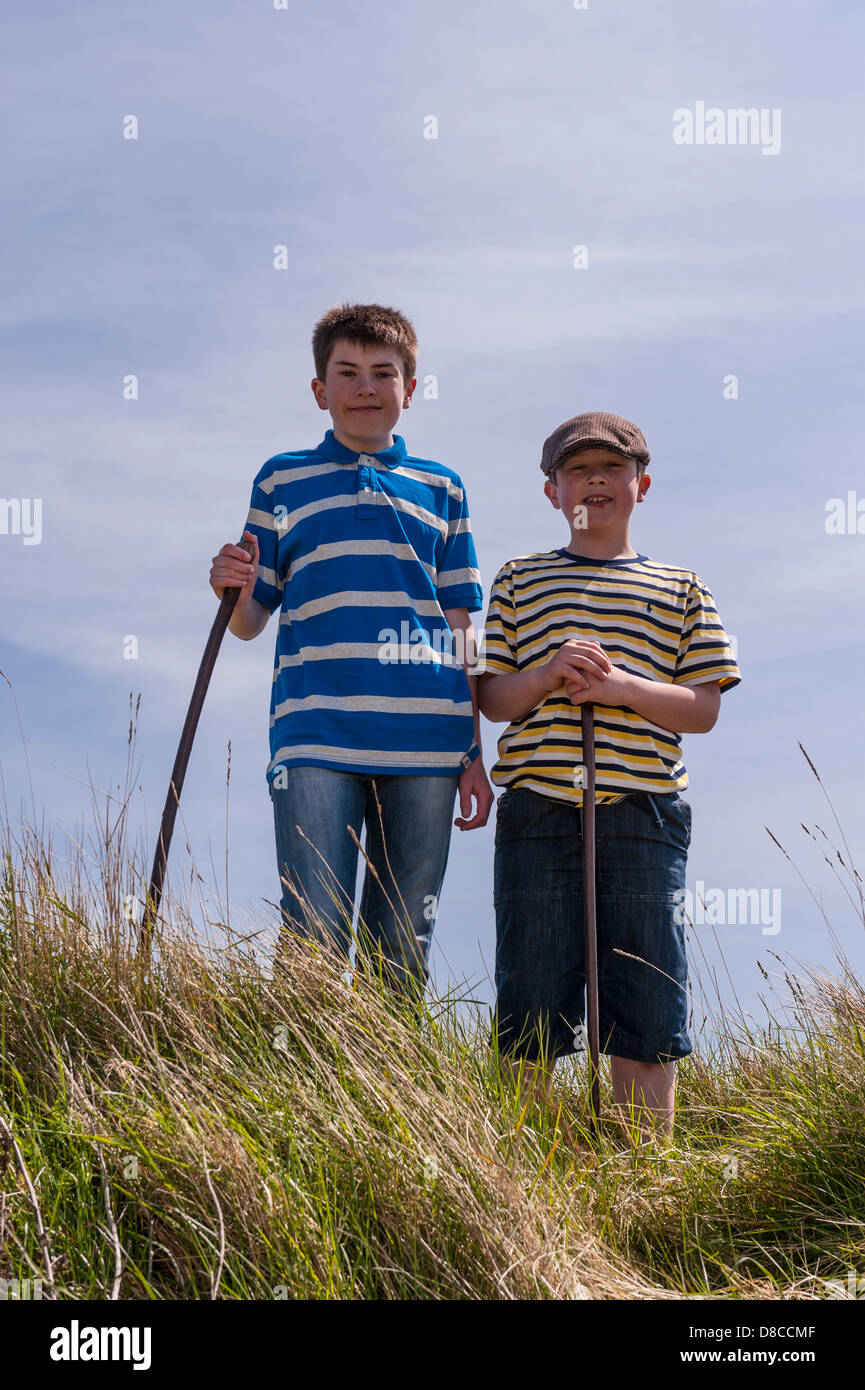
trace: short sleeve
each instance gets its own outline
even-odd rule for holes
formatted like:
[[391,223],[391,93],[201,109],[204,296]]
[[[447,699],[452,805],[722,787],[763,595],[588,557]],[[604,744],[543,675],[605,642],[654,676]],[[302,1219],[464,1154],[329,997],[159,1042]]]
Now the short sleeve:
[[506,566],[499,571],[494,580],[478,655],[478,673],[511,674],[518,672],[516,623],[510,574]]
[[258,539],[259,551],[259,566],[258,575],[252,596],[271,613],[281,605],[283,596],[283,583],[277,569],[277,551],[280,534],[274,512],[274,487],[271,464],[266,464],[256,477],[253,484],[250,506],[244,529],[253,532]]
[[478,611],[483,605],[483,596],[465,489],[457,476],[453,475],[447,494],[447,531],[442,558],[437,570],[436,583],[437,600],[442,609],[465,608],[470,611]]
[[721,690],[729,689],[741,682],[741,676],[731,643],[721,623],[712,594],[695,574],[690,585],[677,658],[674,683],[691,684],[719,681]]

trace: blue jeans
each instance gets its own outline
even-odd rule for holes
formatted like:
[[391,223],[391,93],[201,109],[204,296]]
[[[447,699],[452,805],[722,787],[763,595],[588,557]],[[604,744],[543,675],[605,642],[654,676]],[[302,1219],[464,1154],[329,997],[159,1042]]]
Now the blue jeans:
[[[281,900],[283,931],[334,946],[347,957],[353,940],[352,923],[359,850],[347,827],[359,838],[366,823],[366,853],[375,873],[366,862],[359,919],[353,934],[359,947],[358,965],[364,954],[378,958],[391,985],[425,984],[428,978],[427,962],[449,850],[458,776],[363,774],[316,766],[284,767],[285,786],[269,785],[273,805],[278,866],[283,888]],[[284,880],[304,895],[302,904]],[[381,807],[381,821],[376,804],[376,791]]]
[[[634,1061],[654,1063],[680,1058],[693,1051],[688,1032],[687,961],[677,892],[685,887],[692,808],[679,794],[635,792],[620,801],[596,806],[596,888],[600,1045],[603,1052]],[[584,1021],[585,980],[581,809],[524,787],[508,788],[497,802],[494,872],[497,943],[495,1032],[500,1050],[536,1060],[542,1047],[550,1058],[583,1049],[576,1030]]]

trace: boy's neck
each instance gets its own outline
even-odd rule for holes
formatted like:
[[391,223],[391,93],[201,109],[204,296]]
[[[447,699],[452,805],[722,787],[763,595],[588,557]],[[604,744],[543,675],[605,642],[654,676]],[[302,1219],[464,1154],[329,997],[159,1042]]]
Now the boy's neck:
[[388,435],[363,439],[354,437],[335,425],[333,425],[333,437],[344,447],[358,454],[376,454],[392,447],[394,443],[394,437],[391,431]]
[[572,532],[567,552],[596,560],[616,560],[637,558],[637,553],[631,545],[626,531],[624,536],[612,537],[601,535],[591,535],[585,530]]

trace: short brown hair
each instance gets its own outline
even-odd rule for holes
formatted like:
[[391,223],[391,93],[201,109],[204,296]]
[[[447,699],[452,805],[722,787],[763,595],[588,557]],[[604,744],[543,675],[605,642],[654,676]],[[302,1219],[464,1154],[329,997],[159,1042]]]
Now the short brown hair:
[[364,347],[384,346],[398,351],[404,363],[404,382],[409,382],[415,377],[417,354],[417,338],[412,323],[398,310],[376,304],[344,304],[328,310],[316,324],[312,338],[312,346],[317,380],[324,381],[328,361],[334,345],[340,338]]

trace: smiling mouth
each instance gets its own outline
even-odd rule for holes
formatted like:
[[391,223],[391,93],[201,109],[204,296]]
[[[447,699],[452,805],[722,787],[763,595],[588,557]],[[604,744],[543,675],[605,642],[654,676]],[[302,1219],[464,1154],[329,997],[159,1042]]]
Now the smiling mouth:
[[599,505],[611,501],[612,499],[603,495],[590,495],[584,499],[584,503],[588,505]]

